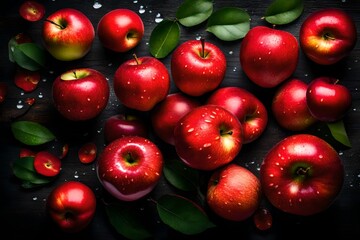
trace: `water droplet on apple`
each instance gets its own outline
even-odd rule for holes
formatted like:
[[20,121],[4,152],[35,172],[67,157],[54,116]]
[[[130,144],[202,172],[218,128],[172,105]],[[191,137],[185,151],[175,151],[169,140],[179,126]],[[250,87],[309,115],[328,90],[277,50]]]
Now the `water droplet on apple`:
[[209,143],[206,143],[202,146],[206,148],[211,146],[213,144]]
[[188,133],[190,133],[194,131],[194,128],[189,128],[188,131]]

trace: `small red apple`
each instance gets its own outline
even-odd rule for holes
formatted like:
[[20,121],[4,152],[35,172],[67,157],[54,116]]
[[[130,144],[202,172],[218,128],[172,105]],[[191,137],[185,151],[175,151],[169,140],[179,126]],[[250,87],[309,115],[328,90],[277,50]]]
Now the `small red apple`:
[[328,122],[333,122],[342,119],[351,106],[352,102],[351,92],[347,87],[338,83],[339,81],[338,79],[330,77],[318,77],[311,81],[308,86],[306,94],[307,105],[309,110],[313,117],[321,121]]
[[138,58],[134,54],[134,58],[124,62],[119,66],[115,73],[113,81],[115,94],[122,104],[129,108],[141,111],[149,111],[159,102],[165,99],[170,89],[170,77],[167,69],[164,63],[153,57],[147,56]]
[[93,218],[95,213],[96,207],[96,198],[94,193],[91,188],[83,183],[76,181],[69,181],[61,183],[54,188],[49,195],[46,202],[47,210],[51,219],[57,224],[59,228],[65,232],[70,233],[76,233],[81,231],[89,225]]
[[214,104],[223,107],[231,112],[238,118],[241,123],[243,127],[243,143],[250,143],[259,138],[266,128],[268,120],[268,116],[267,111],[263,103],[253,94],[245,89],[238,87],[224,87],[216,90],[211,94],[207,100],[207,104]]
[[43,4],[39,2],[30,0],[27,0],[22,3],[19,8],[19,12],[20,14],[25,20],[33,22],[38,21],[45,15],[45,8]]
[[190,111],[181,118],[176,125],[174,130],[175,148],[178,155],[183,162],[190,167],[201,170],[213,170],[232,161],[241,150],[243,143],[243,130],[240,122],[234,114],[222,107],[214,105],[203,105]]
[[279,30],[263,26],[256,26],[248,31],[248,32],[241,42],[240,51],[240,63],[244,72],[253,83],[265,88],[271,88],[276,86],[291,76],[297,67],[299,54],[299,45],[297,40],[294,35],[289,32],[283,30]]
[[109,193],[116,198],[125,201],[134,201],[143,197],[152,191],[159,181],[162,175],[163,159],[163,155],[157,146],[151,141],[149,139],[138,136],[124,136],[113,141],[108,145],[104,149],[100,155],[97,164],[97,175],[100,182]]
[[82,121],[91,119],[99,115],[103,111],[107,104],[110,92],[109,85],[105,76],[97,70],[89,68],[81,68],[77,69],[69,70],[63,73],[54,80],[52,88],[52,92],[54,104],[59,113],[66,118],[73,121]]
[[37,153],[36,153],[34,157],[34,168],[36,172],[44,176],[51,177],[53,177],[59,174],[61,169],[61,161],[58,157],[47,151],[41,151]]
[[78,157],[81,163],[88,164],[94,162],[97,156],[97,147],[95,143],[91,142],[87,142],[82,145],[78,151]]
[[220,48],[210,42],[206,42],[203,40],[188,40],[176,48],[172,55],[171,62],[171,72],[175,85],[183,92],[192,96],[199,96],[211,91],[218,87],[225,77],[226,69],[226,60],[225,56]]
[[318,64],[327,65],[334,64],[350,54],[350,53],[355,46],[357,39],[357,32],[355,22],[350,16],[350,15],[343,10],[334,8],[325,8],[312,13],[304,20],[300,28],[299,39],[300,45],[303,51],[308,58]]
[[336,150],[328,143],[324,140],[316,136],[308,134],[295,134],[280,141],[268,152],[263,161],[260,168],[260,176],[263,192],[273,206],[285,212],[297,215],[307,216],[322,212],[328,208],[335,200],[341,190],[344,179],[344,170],[342,162]]
[[125,136],[137,136],[148,137],[148,127],[143,119],[138,116],[134,114],[128,114],[123,113],[114,115],[106,119],[104,126],[104,136],[107,143],[109,143],[118,138]]
[[107,13],[102,17],[98,23],[97,30],[98,36],[100,41],[104,47],[113,51],[118,52],[126,52],[132,49],[140,43],[143,37],[144,33],[144,26],[143,22],[141,18],[138,14],[133,11],[129,9],[114,9]]
[[41,76],[39,71],[32,71],[19,67],[16,70],[14,78],[14,82],[16,86],[23,90],[25,92],[30,92],[34,91],[37,87],[40,80]]
[[67,61],[77,60],[85,56],[90,50],[95,37],[95,30],[89,18],[85,14],[78,10],[70,8],[66,8],[58,10],[47,17],[43,24],[42,33],[42,37],[45,47],[52,56],[58,60]]
[[225,219],[235,221],[242,221],[252,216],[259,206],[261,199],[261,186],[260,181],[256,175],[244,167],[234,164],[230,164],[215,171],[212,175],[209,181],[207,191],[207,195],[206,199],[209,206],[215,213]]
[[301,131],[306,129],[313,125],[317,120],[311,114],[308,108],[306,100],[306,93],[308,85],[304,82],[299,79],[295,78],[291,78],[285,82],[278,88],[273,97],[271,108],[274,116],[278,124],[282,127],[288,130],[293,131]]
[[151,112],[151,122],[154,132],[164,141],[169,144],[173,145],[175,144],[174,133],[174,129],[179,119],[196,107],[200,106],[200,102],[194,98],[191,97],[180,92],[168,94],[164,100],[157,104]]

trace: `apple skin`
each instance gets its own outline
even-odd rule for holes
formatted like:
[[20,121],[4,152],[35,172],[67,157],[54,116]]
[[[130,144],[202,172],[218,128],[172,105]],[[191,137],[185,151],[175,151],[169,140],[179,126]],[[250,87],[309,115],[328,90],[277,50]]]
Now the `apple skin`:
[[215,90],[209,97],[206,103],[221,106],[233,113],[237,117],[241,123],[243,127],[243,142],[244,144],[252,142],[259,138],[266,128],[268,120],[268,114],[266,109],[264,105],[256,96],[245,89],[238,87],[225,87]]
[[149,139],[138,136],[124,136],[113,141],[105,147],[98,160],[96,169],[98,178],[103,187],[114,197],[123,201],[134,201],[143,197],[152,191],[159,181],[162,175],[163,161],[163,155],[157,146],[151,141]]
[[343,10],[334,8],[325,8],[312,13],[304,20],[300,28],[299,36],[299,40],[301,48],[307,57],[315,63],[323,65],[330,65],[338,62],[345,57],[349,55],[352,50],[355,46],[357,39],[357,32],[354,20]]
[[53,101],[56,108],[61,115],[69,120],[76,121],[85,121],[96,117],[103,111],[107,104],[110,92],[109,85],[104,75],[95,69],[87,68],[80,68],[78,69],[68,70],[57,77],[53,82],[52,91]]
[[308,134],[295,134],[279,141],[266,155],[260,167],[260,179],[262,186],[263,193],[275,207],[285,212],[297,215],[307,216],[316,214],[325,210],[334,202],[342,188],[344,177],[344,170],[341,159],[336,151],[332,146],[322,139],[316,136]]
[[129,108],[141,111],[150,111],[154,106],[165,98],[169,92],[170,88],[170,76],[166,67],[162,62],[155,58],[150,56],[146,56],[137,58],[136,55],[134,58],[126,61],[121,64],[116,71],[113,80],[114,92],[122,104]]
[[174,83],[179,90],[191,96],[200,96],[217,88],[224,79],[226,71],[226,58],[221,49],[212,43],[206,42],[206,43],[202,40],[188,40],[176,48],[171,57],[171,73]]
[[155,106],[150,115],[151,119],[151,123],[154,131],[162,140],[171,145],[175,145],[174,130],[177,123],[182,117],[193,109],[201,105],[199,101],[191,97],[180,92],[170,94],[162,101]]
[[222,107],[214,105],[203,105],[192,110],[181,118],[176,125],[174,130],[175,144],[176,151],[181,160],[187,165],[195,169],[208,171],[213,170],[232,161],[241,150],[243,143],[243,132],[241,123],[234,114]]
[[120,9],[122,8],[112,10],[103,16],[98,23],[97,30],[98,36],[100,41],[104,47],[113,51],[118,52],[126,52],[132,49],[140,43],[143,37],[144,33],[144,25],[142,20],[138,14],[133,11],[129,9]]
[[283,128],[292,131],[302,131],[307,129],[318,121],[314,118],[310,112],[307,105],[306,95],[308,84],[299,79],[295,78],[291,78],[279,86],[273,97],[272,102],[271,109],[274,117],[278,124]]
[[95,213],[96,207],[96,197],[92,189],[83,183],[76,181],[69,181],[61,183],[54,188],[49,195],[46,202],[46,208],[48,213],[50,217],[64,232],[71,233],[76,233],[81,231],[89,225],[93,218]]
[[89,18],[84,14],[78,10],[70,8],[65,8],[58,10],[47,17],[43,24],[42,31],[42,38],[45,47],[48,51],[55,59],[63,61],[70,61],[79,59],[85,56],[91,49],[95,36],[95,30]]
[[133,114],[116,114],[106,119],[104,126],[104,134],[106,142],[109,143],[118,138],[125,136],[137,136],[148,137],[148,128],[144,121],[139,117]]
[[249,170],[244,167],[231,163],[217,170],[212,174],[208,184],[206,201],[211,209],[218,215],[225,219],[233,221],[242,221],[252,216],[259,207],[262,195],[261,188],[261,184],[259,178]]
[[297,40],[294,35],[289,32],[283,30],[279,30],[263,26],[256,26],[250,30],[242,40],[240,48],[240,63],[243,70],[250,80],[261,87],[270,88],[277,86],[291,76],[297,67],[299,55],[299,45]]
[[314,79],[309,83],[306,94],[307,105],[309,110],[313,117],[321,121],[328,122],[334,122],[342,119],[351,106],[352,102],[351,92],[347,87],[338,83],[338,79],[330,77],[319,77]]

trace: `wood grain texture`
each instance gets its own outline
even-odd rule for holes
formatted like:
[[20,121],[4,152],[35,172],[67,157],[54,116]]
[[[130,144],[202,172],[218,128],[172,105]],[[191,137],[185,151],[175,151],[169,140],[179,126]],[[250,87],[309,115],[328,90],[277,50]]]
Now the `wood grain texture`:
[[[40,35],[42,22],[29,23],[22,19],[18,13],[19,1],[5,1],[1,3],[0,16],[0,80],[8,83],[8,94],[5,102],[0,105],[0,210],[2,221],[0,228],[3,235],[11,236],[7,239],[104,239],[108,240],[123,239],[110,224],[105,214],[103,201],[107,194],[98,182],[93,165],[83,165],[77,158],[77,151],[83,143],[91,141],[96,142],[100,151],[104,147],[103,126],[105,118],[121,112],[130,111],[120,104],[112,89],[108,105],[99,117],[90,121],[79,123],[71,122],[64,119],[56,112],[52,103],[51,94],[52,80],[66,70],[81,67],[93,68],[103,73],[111,83],[117,67],[135,53],[139,56],[149,55],[148,44],[151,31],[156,26],[155,19],[159,12],[165,19],[174,19],[177,7],[183,1],[177,0],[157,1],[153,0],[123,1],[101,0],[102,7],[98,9],[93,8],[94,1],[83,1],[79,0],[65,1],[56,0],[43,2],[46,8],[46,16],[58,9],[68,7],[79,9],[89,17],[95,27],[102,16],[113,8],[128,8],[139,13],[145,25],[145,34],[141,44],[128,53],[116,54],[104,49],[96,36],[92,49],[83,59],[71,62],[61,62],[50,58],[47,67],[42,73],[42,79],[38,87],[34,92],[25,94],[12,83],[16,66],[8,60],[7,44],[10,38],[21,32],[28,33],[36,42],[42,44]],[[335,145],[343,161],[346,173],[343,189],[338,198],[328,210],[315,216],[307,217],[290,216],[273,209],[274,225],[269,231],[263,232],[256,230],[251,219],[240,223],[223,221],[209,211],[209,216],[219,226],[201,234],[193,236],[182,235],[162,225],[154,214],[154,227],[157,239],[207,239],[211,238],[234,239],[310,239],[320,235],[322,239],[360,239],[360,54],[360,40],[350,56],[334,66],[322,67],[309,62],[301,51],[298,66],[293,76],[308,82],[317,76],[328,75],[339,78],[352,92],[353,104],[344,121],[352,146],[349,150],[335,143],[323,127],[319,126],[308,131],[315,134],[327,135],[326,139]],[[53,183],[35,190],[23,190],[11,172],[11,163],[17,158],[22,145],[14,139],[10,130],[11,119],[21,114],[26,109],[17,109],[17,104],[22,103],[28,97],[34,97],[37,101],[22,119],[35,121],[43,124],[52,130],[58,138],[56,142],[44,147],[56,149],[64,143],[70,144],[69,155],[63,161],[63,170],[59,178]],[[264,156],[273,145],[284,137],[294,133],[279,128],[270,112],[270,105],[275,89],[263,89],[250,82],[241,70],[239,59],[241,40],[232,42],[222,42],[205,30],[205,24],[192,28],[181,27],[181,42],[202,36],[220,47],[225,53],[228,65],[225,79],[220,86],[237,86],[246,88],[258,96],[266,106],[270,113],[268,126],[262,137],[252,143],[245,146],[235,161],[239,164],[245,166],[258,175],[260,165]],[[45,212],[45,199],[54,186],[66,180],[77,180],[88,184],[94,191],[98,200],[98,208],[93,222],[87,230],[79,234],[67,235],[58,230],[51,222]],[[294,23],[276,27],[291,32],[298,38],[301,24],[308,14],[322,8],[335,7],[346,10],[354,19],[360,33],[360,0],[325,0],[315,1],[305,0],[305,11]],[[261,19],[270,0],[239,1],[215,0],[215,9],[227,6],[238,6],[248,11],[251,17],[251,27],[268,24]],[[150,195],[155,199],[163,194],[175,191],[163,178],[160,184]],[[175,150],[152,135],[152,139],[159,145],[167,158],[175,157]],[[139,208],[144,207],[150,211],[154,211],[154,205],[149,204],[146,200],[138,202]],[[170,70],[170,56],[161,60]],[[145,118],[149,118],[149,112],[139,113]],[[172,85],[171,92],[177,92],[176,86]],[[144,13],[140,14],[140,9],[145,9]]]

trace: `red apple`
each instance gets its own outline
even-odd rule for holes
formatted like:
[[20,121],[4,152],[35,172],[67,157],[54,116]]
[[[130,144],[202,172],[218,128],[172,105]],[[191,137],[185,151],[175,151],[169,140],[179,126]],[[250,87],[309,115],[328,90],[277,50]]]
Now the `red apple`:
[[289,32],[263,26],[256,26],[250,30],[242,40],[240,48],[240,63],[243,70],[250,80],[261,87],[270,88],[277,86],[291,76],[297,67],[299,54],[299,45],[297,40],[294,35]]
[[41,76],[39,71],[32,71],[19,67],[16,70],[14,78],[14,82],[16,86],[23,90],[25,92],[30,92],[34,91],[37,87],[40,80]]
[[61,169],[61,162],[60,158],[47,151],[41,151],[37,153],[36,153],[34,157],[34,168],[36,172],[44,176],[51,177],[53,177],[59,174]]
[[38,21],[45,15],[45,8],[43,4],[39,2],[30,0],[27,0],[22,3],[19,8],[19,13],[25,20],[33,22]]
[[149,111],[159,102],[165,99],[170,89],[170,77],[166,66],[156,58],[148,56],[137,58],[135,55],[134,58],[124,62],[117,69],[114,76],[113,82],[115,94],[122,104],[129,108],[141,111]]
[[338,83],[339,80],[331,77],[318,77],[311,81],[308,86],[306,94],[307,105],[309,109],[311,114],[317,119],[321,121],[328,122],[333,122],[342,119],[345,114],[351,106],[352,102],[351,93],[349,89],[345,86]]
[[306,134],[297,134],[285,138],[277,143],[266,155],[260,167],[260,176],[263,192],[273,206],[285,212],[297,215],[307,216],[322,212],[328,208],[335,200],[341,190],[344,179],[344,169],[339,155],[333,147],[325,141],[317,136]]
[[61,183],[54,188],[49,195],[46,202],[48,212],[51,219],[65,232],[72,233],[76,233],[81,231],[89,225],[93,218],[95,213],[96,207],[96,198],[94,193],[91,188],[83,183],[76,181],[69,181]]
[[288,130],[293,131],[301,131],[306,129],[313,125],[317,120],[311,114],[308,108],[306,101],[306,93],[308,85],[304,82],[296,78],[292,78],[283,83],[276,91],[273,97],[271,108],[274,117],[278,124],[282,127]]
[[52,56],[58,60],[67,61],[76,60],[81,58],[87,54],[90,50],[95,36],[95,30],[89,18],[84,14],[78,10],[70,8],[64,8],[57,11],[48,16],[44,22],[42,30],[42,37],[45,47]]
[[78,157],[80,162],[86,164],[88,164],[94,162],[97,156],[97,147],[95,143],[93,142],[88,142],[86,143],[85,143],[79,148],[78,153]]
[[171,72],[174,83],[182,92],[192,96],[199,96],[211,91],[218,87],[225,77],[226,69],[226,60],[225,56],[220,48],[210,42],[206,42],[203,40],[188,40],[176,48],[171,57]]
[[162,101],[155,106],[151,113],[151,122],[154,132],[164,141],[169,144],[173,145],[175,144],[174,133],[174,129],[179,119],[196,107],[200,106],[200,102],[196,99],[184,94],[180,92],[170,94]]
[[144,26],[143,22],[141,18],[138,14],[133,11],[129,9],[114,9],[107,13],[102,17],[98,23],[97,30],[98,36],[100,41],[104,47],[113,51],[118,52],[126,52],[138,45],[141,41],[143,37],[144,33]]
[[215,171],[212,175],[209,181],[207,191],[207,195],[206,199],[209,206],[215,213],[225,219],[233,221],[242,221],[252,216],[259,206],[261,199],[261,186],[260,181],[256,175],[244,167],[234,164],[230,164]]
[[181,118],[176,125],[174,130],[175,144],[175,148],[178,155],[183,162],[190,167],[201,170],[213,170],[230,162],[235,158],[242,148],[243,142],[243,130],[240,122],[234,114],[222,107],[214,105],[203,105],[192,110]]
[[243,127],[243,143],[248,143],[252,142],[258,138],[265,131],[267,124],[268,120],[268,116],[267,111],[263,103],[253,94],[245,89],[238,87],[224,87],[216,90],[211,94],[207,100],[207,104],[214,104],[223,107],[231,112],[238,118],[241,123]]
[[107,105],[110,92],[109,86],[105,76],[97,70],[89,68],[80,68],[78,69],[68,70],[56,78],[53,83],[52,90],[54,105],[61,115],[70,120],[76,121],[89,120],[99,115]]
[[97,164],[97,175],[99,180],[105,189],[113,196],[118,199],[125,201],[134,201],[143,197],[152,191],[159,181],[162,175],[163,159],[163,155],[157,146],[151,141],[149,139],[138,136],[124,136],[113,141],[108,145],[104,149],[100,155]]
[[106,119],[104,126],[104,136],[107,143],[109,143],[118,138],[125,136],[137,136],[148,137],[148,128],[144,120],[138,116],[134,114],[125,114],[123,113],[121,114],[114,115]]
[[304,20],[301,26],[299,34],[299,39],[300,45],[303,51],[308,58],[316,63],[324,65],[328,65],[336,63],[345,57],[349,55],[352,50],[355,46],[357,39],[357,32],[355,23],[348,13],[343,10],[334,8],[325,8],[312,13]]

